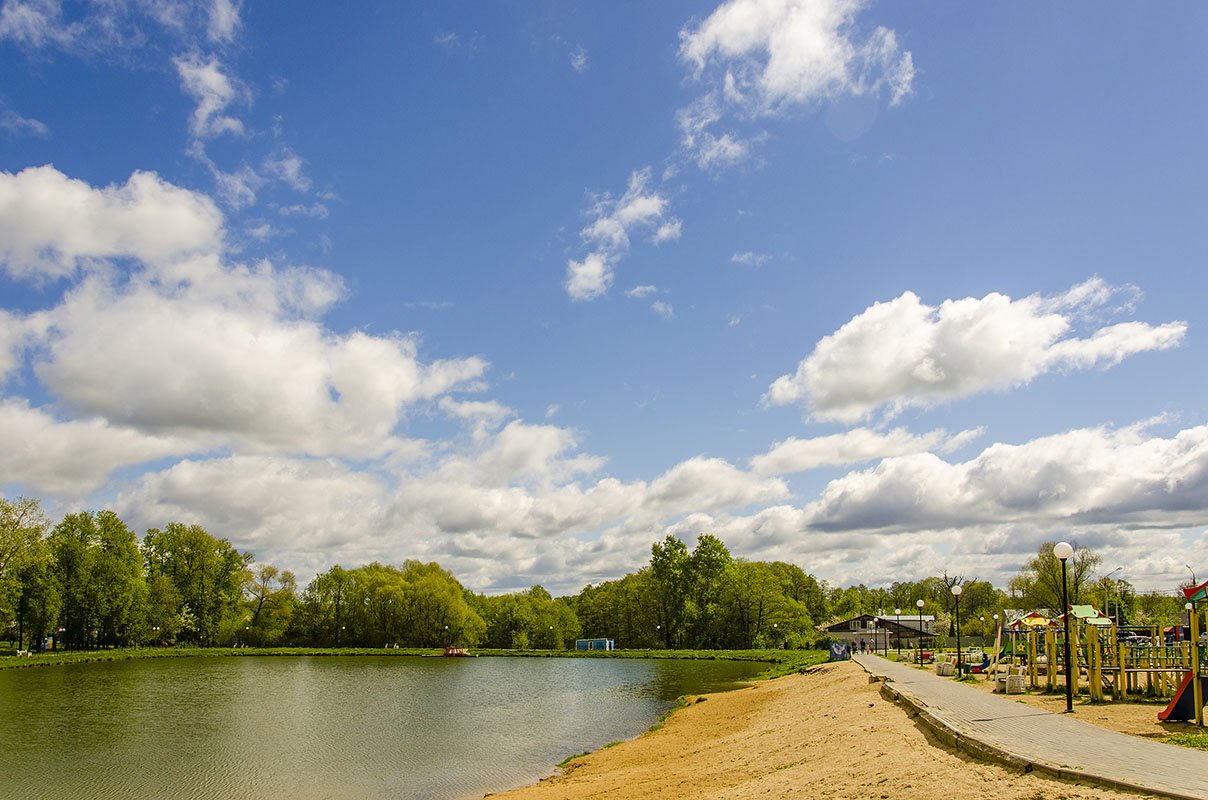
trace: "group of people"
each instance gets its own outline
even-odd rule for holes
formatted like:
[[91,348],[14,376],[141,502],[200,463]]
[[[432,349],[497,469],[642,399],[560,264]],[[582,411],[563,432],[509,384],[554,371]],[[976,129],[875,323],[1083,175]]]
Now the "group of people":
[[863,638],[857,642],[853,641],[851,647],[854,652],[876,654],[876,647],[875,643],[867,643]]

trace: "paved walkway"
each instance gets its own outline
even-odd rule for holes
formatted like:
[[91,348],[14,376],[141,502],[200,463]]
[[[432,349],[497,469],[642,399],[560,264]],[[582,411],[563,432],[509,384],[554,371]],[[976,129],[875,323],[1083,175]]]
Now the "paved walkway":
[[948,744],[995,760],[1004,761],[1028,771],[1035,770],[1062,777],[1177,798],[1208,799],[1208,751],[1189,749],[1114,732],[1078,720],[1075,715],[1054,714],[902,664],[868,654],[853,657],[871,675],[888,680],[885,691],[918,710],[923,721]]

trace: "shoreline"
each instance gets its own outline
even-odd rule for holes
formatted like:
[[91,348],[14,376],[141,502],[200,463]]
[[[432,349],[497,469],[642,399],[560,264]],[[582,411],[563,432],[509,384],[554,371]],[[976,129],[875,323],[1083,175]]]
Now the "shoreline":
[[565,760],[557,773],[528,786],[484,795],[495,800],[580,800],[584,798],[687,798],[825,796],[840,794],[908,800],[932,800],[938,795],[1005,800],[1030,800],[1039,796],[1086,800],[1145,796],[1018,772],[977,760],[949,748],[913,720],[899,706],[881,697],[879,684],[869,682],[862,668],[851,662],[835,662],[731,691],[690,697],[685,705],[672,710],[662,725],[636,738]]
[[[444,656],[443,648],[325,648],[291,647],[258,648],[250,647],[172,647],[168,648],[136,647],[91,651],[52,651],[28,657],[0,656],[0,670],[20,669],[143,659],[218,657],[355,657],[376,656],[389,657]],[[805,669],[826,660],[827,653],[823,650],[619,650],[608,651],[479,649],[473,654],[485,657],[708,660],[756,662],[768,664],[767,668],[756,676],[754,680],[763,680]]]

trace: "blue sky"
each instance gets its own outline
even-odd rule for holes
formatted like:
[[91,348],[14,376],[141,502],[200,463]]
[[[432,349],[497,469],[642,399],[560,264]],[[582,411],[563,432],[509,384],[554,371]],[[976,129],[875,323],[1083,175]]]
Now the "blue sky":
[[742,557],[787,559],[832,582],[880,585],[948,570],[1003,583],[1044,539],[1092,545],[1140,589],[1172,590],[1204,548],[1208,511],[1208,406],[1204,399],[1205,98],[1201,9],[1069,3],[1058,8],[747,0],[720,3],[279,5],[210,0],[89,3],[4,0],[0,12],[0,430],[0,491],[39,497],[50,512],[111,506],[138,528],[193,520],[305,578],[334,563],[438,559],[474,590],[499,591],[539,583],[563,592],[637,568],[657,537],[716,532]]

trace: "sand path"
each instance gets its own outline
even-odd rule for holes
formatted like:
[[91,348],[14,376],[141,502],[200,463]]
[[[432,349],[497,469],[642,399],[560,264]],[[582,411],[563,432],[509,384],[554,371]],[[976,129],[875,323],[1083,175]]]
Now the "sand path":
[[727,693],[710,695],[673,714],[662,729],[571,762],[564,773],[535,785],[491,796],[511,800],[549,800],[553,798],[710,798],[843,797],[932,800],[943,798],[984,798],[988,800],[1055,800],[1059,798],[1137,798],[1145,796],[1058,781],[982,763],[938,745],[897,706],[882,698],[859,665],[849,662],[821,666],[804,675],[794,675]]

